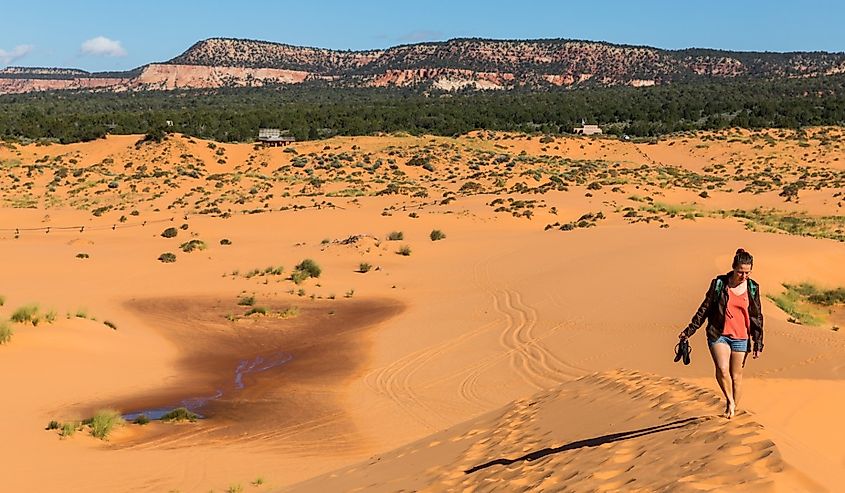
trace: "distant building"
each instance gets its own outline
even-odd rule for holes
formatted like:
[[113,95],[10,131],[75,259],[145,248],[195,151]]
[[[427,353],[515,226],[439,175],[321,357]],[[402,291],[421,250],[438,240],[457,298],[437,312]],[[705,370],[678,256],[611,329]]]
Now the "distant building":
[[602,130],[598,125],[590,124],[582,124],[582,127],[578,127],[574,129],[574,133],[578,134],[587,135],[598,135],[602,134]]
[[[280,129],[264,128],[259,129],[258,140],[265,145],[274,147],[280,145],[284,146],[296,141],[294,136],[284,135]],[[287,134],[287,131],[283,132]]]

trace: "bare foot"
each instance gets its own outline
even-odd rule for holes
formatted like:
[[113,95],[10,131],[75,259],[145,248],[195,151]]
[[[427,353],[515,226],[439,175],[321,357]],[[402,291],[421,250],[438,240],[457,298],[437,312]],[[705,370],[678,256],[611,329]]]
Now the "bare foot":
[[725,410],[724,415],[725,418],[730,419],[735,416],[736,412],[736,406],[734,402],[729,401],[726,406]]

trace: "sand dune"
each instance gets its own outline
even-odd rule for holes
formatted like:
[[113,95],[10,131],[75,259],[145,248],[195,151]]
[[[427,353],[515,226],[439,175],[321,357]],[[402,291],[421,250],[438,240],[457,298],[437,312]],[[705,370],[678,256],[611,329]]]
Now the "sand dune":
[[[711,277],[729,270],[733,250],[742,245],[756,256],[754,272],[764,295],[780,295],[783,283],[811,282],[826,289],[845,285],[841,214],[843,173],[838,129],[813,129],[806,137],[780,131],[704,133],[643,144],[606,139],[532,137],[478,132],[457,138],[395,136],[349,137],[295,144],[296,152],[172,136],[161,143],[138,143],[142,136],[118,136],[76,145],[1,145],[0,252],[5,262],[0,319],[33,302],[39,306],[39,324],[11,323],[12,339],[0,347],[0,394],[8,405],[0,422],[0,462],[12,472],[0,478],[2,491],[237,491],[237,486],[258,491],[432,490],[641,491],[834,491],[845,482],[845,438],[836,423],[843,400],[845,344],[835,329],[844,307],[833,305],[818,326],[799,325],[765,297],[766,352],[747,366],[743,413],[730,423],[717,417],[720,407],[703,333],[693,338],[693,362],[687,367],[671,362],[676,335],[693,314]],[[128,411],[178,405],[197,397],[212,397],[199,423],[124,425],[103,442],[83,430],[68,438],[44,429],[49,421],[81,421],[103,406]],[[292,280],[294,266],[309,257],[323,269],[319,278]],[[782,188],[800,179],[804,186],[789,201]],[[741,217],[725,211],[765,208],[758,216]],[[173,264],[157,260],[166,251],[175,255]],[[431,231],[443,231],[446,239],[431,241]],[[204,248],[183,250],[194,239]]]
[[807,480],[788,471],[767,431],[746,412],[729,423],[718,415],[721,399],[712,392],[674,379],[624,369],[585,376],[510,404],[501,409],[400,448],[281,491],[418,491],[622,491],[770,491],[773,485],[814,488]]

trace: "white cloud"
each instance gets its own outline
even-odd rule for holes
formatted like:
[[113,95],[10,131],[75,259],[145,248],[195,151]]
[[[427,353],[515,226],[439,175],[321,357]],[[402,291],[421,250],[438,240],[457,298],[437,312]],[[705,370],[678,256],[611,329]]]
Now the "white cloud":
[[34,47],[31,45],[19,45],[9,51],[0,49],[0,65],[9,65],[14,61],[23,57],[30,53]]
[[98,36],[82,43],[81,48],[82,54],[101,56],[122,57],[127,55],[126,51],[121,45],[119,41],[112,40],[102,36]]

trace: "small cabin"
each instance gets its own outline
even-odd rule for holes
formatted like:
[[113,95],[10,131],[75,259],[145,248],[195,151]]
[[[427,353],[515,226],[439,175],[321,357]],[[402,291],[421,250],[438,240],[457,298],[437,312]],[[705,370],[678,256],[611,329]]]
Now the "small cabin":
[[583,124],[582,127],[578,127],[574,129],[574,134],[589,135],[598,135],[602,134],[602,130],[598,125],[592,124]]
[[260,128],[258,135],[258,140],[266,146],[276,147],[277,146],[285,146],[295,141],[294,136],[286,135],[287,131],[283,131],[279,129],[265,128]]

